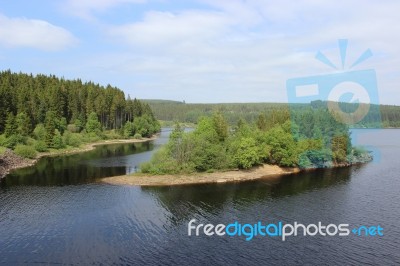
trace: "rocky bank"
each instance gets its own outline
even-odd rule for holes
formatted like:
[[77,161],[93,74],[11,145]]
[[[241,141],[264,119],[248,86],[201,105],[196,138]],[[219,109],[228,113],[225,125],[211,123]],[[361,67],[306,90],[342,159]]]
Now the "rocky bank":
[[4,153],[0,155],[0,178],[2,178],[7,175],[10,171],[14,169],[21,168],[33,165],[35,162],[35,160],[27,159],[24,158],[15,154],[12,150],[8,149],[4,152]]

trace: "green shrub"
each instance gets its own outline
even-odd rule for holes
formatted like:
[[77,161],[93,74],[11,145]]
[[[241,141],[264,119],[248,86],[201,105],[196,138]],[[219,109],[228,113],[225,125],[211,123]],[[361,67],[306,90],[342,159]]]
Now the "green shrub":
[[38,124],[35,128],[33,132],[33,134],[35,137],[35,139],[40,140],[45,140],[46,136],[46,130],[43,124]]
[[182,167],[182,165],[178,165],[175,160],[170,157],[166,148],[164,147],[163,147],[155,153],[151,160],[148,162],[143,163],[140,165],[140,169],[142,173],[155,174],[176,174],[180,172],[181,172],[180,167]]
[[119,139],[123,136],[121,135],[116,131],[114,130],[110,130],[105,132],[104,131],[105,139]]
[[124,128],[124,133],[123,133],[125,137],[129,137],[134,135],[135,134],[135,130],[134,125],[132,122],[129,121],[125,123]]
[[32,159],[36,157],[36,149],[35,151],[34,147],[25,145],[18,144],[15,148],[14,151],[16,154],[22,157],[26,158],[30,158]]
[[5,135],[6,134],[2,134],[1,136],[0,134],[0,146],[6,147],[7,145],[7,139]]
[[55,132],[54,135],[52,142],[52,147],[56,149],[60,149],[65,148],[65,144],[64,143],[60,132],[57,129],[53,132]]
[[99,134],[101,131],[101,125],[99,121],[98,120],[97,114],[94,112],[92,112],[88,117],[88,119],[86,125],[86,131],[89,133],[94,133]]
[[20,135],[12,135],[6,138],[4,134],[0,136],[0,146],[2,146],[12,149],[18,144],[25,144],[27,138]]
[[26,140],[26,145],[30,146],[34,146],[34,145],[36,142],[36,140],[30,137],[27,137]]
[[137,132],[134,136],[134,139],[142,139],[142,135],[138,133]]
[[84,134],[84,138],[83,138],[85,142],[95,142],[101,140],[101,137],[97,134],[93,132],[89,133]]
[[48,151],[48,148],[45,142],[46,141],[40,140],[39,140],[35,142],[34,145],[35,150],[39,152],[44,152]]
[[75,147],[79,147],[82,143],[83,142],[82,138],[83,138],[81,134],[77,133],[72,133],[69,138],[68,143],[65,144]]
[[68,124],[67,127],[67,131],[73,133],[79,133],[79,128],[74,124]]
[[260,163],[260,154],[259,149],[256,142],[253,138],[242,138],[233,142],[231,146],[231,155],[236,166],[242,169],[247,169],[259,163]]

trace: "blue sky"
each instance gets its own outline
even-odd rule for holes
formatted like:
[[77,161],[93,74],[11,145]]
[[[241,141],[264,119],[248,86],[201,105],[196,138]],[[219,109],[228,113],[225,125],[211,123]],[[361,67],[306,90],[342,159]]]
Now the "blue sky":
[[103,85],[111,84],[120,88],[133,97],[151,99],[167,99],[191,102],[287,102],[286,79],[335,73],[340,71],[332,69],[315,59],[316,52],[321,51],[335,64],[340,65],[340,56],[336,40],[345,38],[349,40],[346,62],[348,66],[369,47],[375,55],[352,70],[375,69],[377,74],[380,103],[400,105],[399,87],[400,79],[400,1],[327,1],[305,0],[294,1],[240,0],[204,0],[192,1],[144,0],[48,0],[26,1],[3,1],[0,5],[0,69],[18,72],[53,74],[73,79],[90,80]]

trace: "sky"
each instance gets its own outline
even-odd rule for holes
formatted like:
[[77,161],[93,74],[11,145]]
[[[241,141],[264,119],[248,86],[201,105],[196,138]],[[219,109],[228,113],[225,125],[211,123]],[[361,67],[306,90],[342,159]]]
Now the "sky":
[[[68,79],[80,79],[105,85],[110,84],[121,89],[128,95],[141,99],[168,99],[194,103],[241,102],[286,102],[294,100],[287,97],[286,81],[293,78],[326,75],[370,69],[376,72],[379,103],[400,105],[399,85],[400,79],[400,1],[395,0],[367,1],[336,0],[332,1],[302,0],[295,1],[283,0],[200,0],[196,1],[138,0],[43,0],[30,1],[14,0],[0,2],[0,70],[38,74],[51,74]],[[337,39],[348,39],[347,51],[343,69]],[[374,55],[353,68],[348,69],[367,48]],[[339,68],[333,68],[315,59],[318,50]]]

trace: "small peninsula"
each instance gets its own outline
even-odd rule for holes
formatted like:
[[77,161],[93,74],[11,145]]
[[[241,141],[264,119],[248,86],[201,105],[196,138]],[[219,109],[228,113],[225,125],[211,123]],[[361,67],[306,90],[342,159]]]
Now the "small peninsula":
[[294,115],[290,116],[285,112],[275,112],[272,118],[261,114],[256,122],[250,123],[240,119],[236,126],[230,126],[220,112],[216,112],[210,117],[202,117],[194,130],[186,133],[178,123],[170,135],[169,142],[157,151],[149,162],[143,163],[140,167],[141,172],[130,175],[105,178],[101,181],[111,184],[126,185],[155,186],[191,184],[236,182],[264,178],[276,178],[282,175],[294,173],[309,169],[343,167],[371,161],[373,156],[361,147],[353,147],[351,143],[351,136],[348,125],[339,122],[325,108],[300,110]]
[[269,165],[266,164],[246,170],[234,170],[210,173],[181,174],[171,175],[144,175],[140,174],[119,176],[104,178],[100,181],[114,185],[123,185],[146,186],[164,186],[183,185],[196,184],[217,183],[240,182],[258,179],[276,179],[283,175],[291,174],[300,172],[300,168],[284,168],[274,165]]

